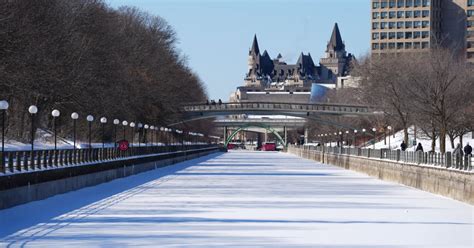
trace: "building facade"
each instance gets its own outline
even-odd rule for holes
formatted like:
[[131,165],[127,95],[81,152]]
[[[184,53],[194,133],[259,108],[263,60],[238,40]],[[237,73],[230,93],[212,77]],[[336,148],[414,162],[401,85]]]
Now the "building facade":
[[279,102],[308,102],[310,98],[312,84],[326,84],[335,86],[341,76],[347,79],[350,71],[350,65],[354,58],[351,54],[346,52],[345,47],[337,22],[333,29],[330,40],[327,45],[325,57],[319,60],[319,65],[315,64],[311,54],[307,54],[301,53],[295,64],[289,64],[282,60],[281,54],[278,54],[276,58],[271,58],[268,52],[265,50],[261,53],[256,35],[255,35],[250,49],[248,55],[248,70],[244,79],[244,86],[238,87],[236,92],[231,95],[231,101],[256,101]]
[[461,56],[471,60],[474,58],[471,40],[473,40],[472,29],[474,27],[472,7],[474,3],[474,0],[371,0],[371,48],[372,54],[379,54],[420,51],[428,50],[436,44],[440,44],[450,48]]

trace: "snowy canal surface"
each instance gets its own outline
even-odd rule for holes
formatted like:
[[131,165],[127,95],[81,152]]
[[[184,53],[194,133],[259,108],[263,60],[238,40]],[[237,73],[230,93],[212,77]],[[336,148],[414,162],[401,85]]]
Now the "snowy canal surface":
[[223,154],[219,153],[126,178],[0,211],[0,247],[124,247],[128,246],[173,247],[249,246],[256,247],[430,247],[474,247],[473,239],[474,233],[473,227],[474,209],[471,205],[396,184],[384,182],[361,174],[299,158],[285,153],[236,151]]

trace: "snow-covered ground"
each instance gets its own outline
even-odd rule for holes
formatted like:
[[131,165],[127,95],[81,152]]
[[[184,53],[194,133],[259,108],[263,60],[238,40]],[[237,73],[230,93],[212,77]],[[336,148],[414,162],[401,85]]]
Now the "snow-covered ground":
[[225,154],[215,154],[156,170],[125,178],[0,211],[0,246],[19,247],[120,247],[128,246],[175,247],[245,246],[295,247],[473,247],[473,227],[474,210],[473,206],[404,186],[385,182],[357,173],[299,158],[285,153],[233,151]]
[[[390,136],[390,149],[400,149],[400,145],[404,137],[404,129]],[[431,139],[430,139],[423,135],[419,128],[417,131],[417,137],[416,142],[421,143],[425,151],[431,151]],[[409,147],[407,150],[411,151],[415,150],[416,146],[411,146],[414,139],[414,128],[412,127],[408,129],[409,139]],[[474,146],[474,140],[472,132],[463,136],[463,143],[464,147],[468,142],[472,146]],[[383,139],[375,144],[375,148],[378,149],[385,148],[389,148],[389,139],[387,134],[386,143]],[[454,150],[451,145],[449,137],[446,137],[446,151],[449,152]],[[440,152],[440,148],[439,137],[436,141],[436,152]],[[454,142],[455,146],[460,143],[459,138],[456,138]],[[366,147],[369,148],[373,148],[373,144]]]

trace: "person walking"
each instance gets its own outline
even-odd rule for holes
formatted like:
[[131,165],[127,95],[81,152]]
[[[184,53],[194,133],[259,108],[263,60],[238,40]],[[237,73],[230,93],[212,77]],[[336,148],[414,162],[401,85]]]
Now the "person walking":
[[458,144],[455,149],[454,148],[453,154],[455,158],[455,163],[457,169],[462,163],[462,159],[463,153],[462,148],[460,143],[458,143]]
[[468,157],[472,156],[472,148],[469,144],[468,142],[464,148],[464,153],[466,157]]
[[404,151],[406,150],[407,146],[405,142],[403,140],[400,146],[401,150]]
[[220,105],[222,105],[222,100],[220,98],[218,101],[219,106]]
[[418,143],[418,144],[415,151],[418,152],[419,151],[423,152],[423,147],[421,143]]

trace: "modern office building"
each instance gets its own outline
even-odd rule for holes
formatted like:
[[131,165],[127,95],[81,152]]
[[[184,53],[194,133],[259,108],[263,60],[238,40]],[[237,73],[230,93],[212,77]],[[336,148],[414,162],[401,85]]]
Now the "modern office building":
[[451,48],[454,52],[474,62],[474,49],[472,29],[474,28],[474,0],[371,0],[371,15],[371,46],[372,54],[378,54],[395,53],[411,51],[423,51],[429,49],[437,44]]

